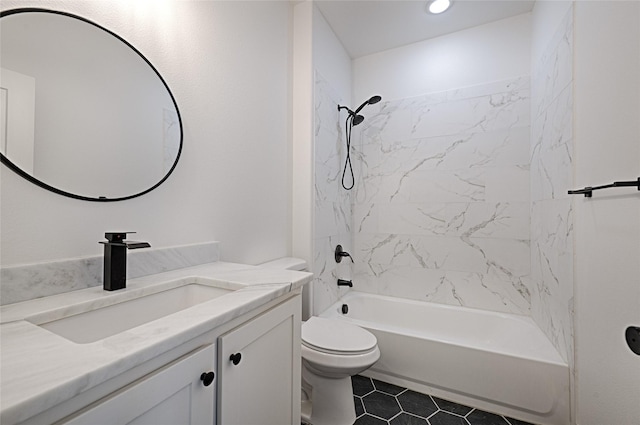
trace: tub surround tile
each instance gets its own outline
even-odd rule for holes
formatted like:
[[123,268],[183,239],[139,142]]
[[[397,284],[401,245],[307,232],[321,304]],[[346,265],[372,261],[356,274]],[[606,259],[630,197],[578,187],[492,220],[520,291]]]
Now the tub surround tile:
[[531,186],[531,313],[533,318],[554,345],[566,362],[573,365],[573,198],[566,192],[573,187],[572,169],[573,157],[573,99],[572,78],[573,44],[573,8],[570,7],[564,19],[558,26],[541,59],[537,64],[532,77],[532,113]]
[[[314,278],[312,287],[315,312],[321,312],[334,303],[349,290],[345,287],[337,287],[337,278],[351,280],[351,272],[348,259],[340,264],[336,263],[333,255],[336,245],[340,244],[351,253],[352,211],[351,192],[344,190],[341,183],[346,151],[343,126],[346,112],[339,113],[337,106],[344,103],[324,77],[316,71],[314,94],[314,168],[314,257],[312,267]],[[353,158],[354,164],[359,160]]]
[[[103,256],[96,256],[45,263],[17,266],[3,267],[0,271],[0,303],[4,305],[96,286],[102,285],[103,271]],[[127,253],[127,278],[131,279],[147,275],[218,261],[219,257],[219,242],[214,242],[166,248],[134,250]]]
[[352,148],[359,160],[353,162],[358,178],[352,201],[354,249],[355,253],[354,288],[361,291],[504,312],[529,314],[530,308],[530,127],[530,78],[524,77],[393,101],[381,102],[379,112],[366,120]]

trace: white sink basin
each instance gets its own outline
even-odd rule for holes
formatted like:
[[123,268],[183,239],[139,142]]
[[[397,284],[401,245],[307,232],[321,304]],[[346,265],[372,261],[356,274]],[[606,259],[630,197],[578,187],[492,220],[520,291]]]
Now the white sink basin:
[[190,283],[181,286],[127,300],[107,306],[92,309],[55,320],[48,321],[37,317],[27,318],[28,321],[76,343],[91,343],[161,318],[177,312],[233,292],[233,289],[229,289],[195,283]]

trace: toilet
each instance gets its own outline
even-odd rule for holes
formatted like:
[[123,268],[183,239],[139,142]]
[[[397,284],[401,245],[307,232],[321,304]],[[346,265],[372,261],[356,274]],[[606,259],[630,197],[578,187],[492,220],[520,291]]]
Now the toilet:
[[[301,326],[302,386],[301,415],[302,422],[313,425],[352,425],[356,418],[351,377],[371,367],[380,358],[380,353],[375,335],[362,328],[339,320],[311,316],[311,288],[304,287],[303,292],[303,319],[308,318]],[[263,267],[307,271],[307,263],[303,260],[292,258],[283,258],[259,265]]]

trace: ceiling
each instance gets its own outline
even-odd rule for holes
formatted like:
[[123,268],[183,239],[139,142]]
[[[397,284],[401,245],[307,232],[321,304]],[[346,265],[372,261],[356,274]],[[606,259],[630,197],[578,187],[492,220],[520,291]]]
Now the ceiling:
[[531,11],[535,1],[523,0],[500,0],[496,1],[474,0],[452,0],[452,6],[444,13],[435,16],[426,12],[427,0],[316,0],[315,3],[352,58],[356,58],[447,34]]

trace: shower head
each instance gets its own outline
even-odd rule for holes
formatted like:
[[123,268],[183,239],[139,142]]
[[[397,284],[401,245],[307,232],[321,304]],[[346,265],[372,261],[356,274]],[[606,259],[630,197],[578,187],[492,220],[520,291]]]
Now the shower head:
[[366,106],[375,104],[381,101],[382,97],[378,95],[374,95],[376,96],[373,96],[362,104],[355,110],[354,115],[357,115],[360,110],[361,110]]
[[346,109],[349,115],[347,118],[347,123],[350,118],[352,120],[351,123],[354,126],[356,126],[363,122],[364,118],[364,116],[360,115],[358,115],[347,107],[338,105],[338,110]]
[[380,102],[382,98],[378,95],[375,95],[363,103],[354,111],[345,106],[338,105],[338,110],[346,109],[348,111],[349,115],[352,120],[352,126],[356,126],[362,123],[364,119],[364,117],[358,114],[365,106],[374,104]]

